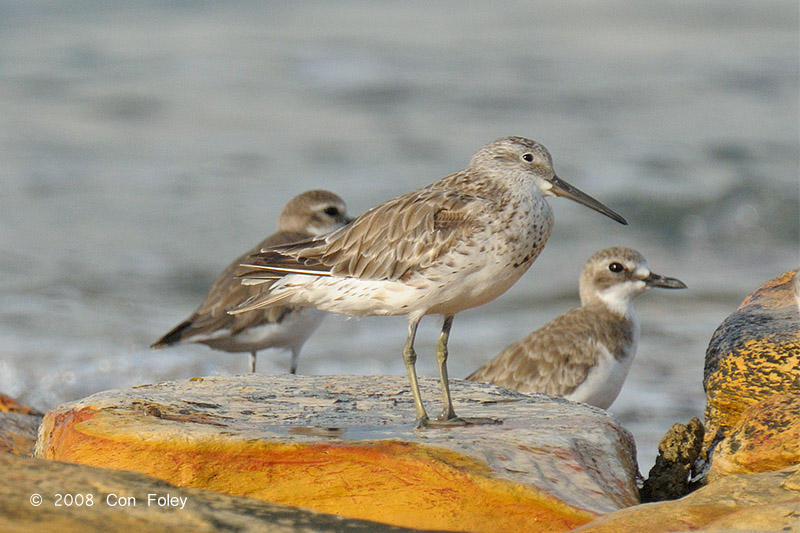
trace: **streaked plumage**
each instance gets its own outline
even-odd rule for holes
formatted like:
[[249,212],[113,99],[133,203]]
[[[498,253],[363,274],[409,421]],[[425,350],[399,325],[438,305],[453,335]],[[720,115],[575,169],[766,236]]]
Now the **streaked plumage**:
[[651,272],[644,257],[638,252],[629,248],[613,247],[596,252],[586,263],[580,277],[580,294],[582,306],[563,314],[510,346],[467,378],[474,381],[485,382],[526,393],[540,392],[608,409],[618,395],[636,352],[639,334],[639,325],[633,307],[633,299],[650,287],[686,288],[678,279],[664,277]]
[[408,315],[409,333],[403,353],[412,388],[419,427],[429,423],[418,389],[413,344],[418,322],[426,314],[442,314],[445,318],[437,352],[445,406],[436,423],[465,423],[455,416],[450,399],[446,366],[448,333],[455,313],[491,301],[513,285],[538,256],[550,235],[553,219],[545,196],[566,196],[625,224],[621,216],[559,179],[553,171],[551,156],[542,145],[521,137],[507,137],[480,148],[467,167],[428,186],[388,201],[364,213],[347,227],[303,242],[269,248],[248,258],[243,265],[252,269],[245,274],[245,283],[274,283],[271,293],[254,297],[234,312],[239,313],[276,305],[301,305],[349,315]]
[[268,348],[285,348],[292,352],[290,372],[295,374],[300,350],[303,344],[323,320],[325,314],[313,308],[277,306],[267,308],[251,313],[232,315],[227,312],[253,297],[269,294],[269,283],[255,286],[243,285],[236,275],[243,270],[239,265],[248,256],[262,249],[301,240],[339,228],[349,222],[344,201],[333,193],[322,190],[313,190],[302,193],[291,200],[280,214],[277,233],[268,237],[257,246],[233,261],[216,279],[204,301],[191,316],[153,344],[152,348],[161,348],[180,343],[203,343],[212,348],[229,352],[250,352],[251,372],[255,372],[256,352]]

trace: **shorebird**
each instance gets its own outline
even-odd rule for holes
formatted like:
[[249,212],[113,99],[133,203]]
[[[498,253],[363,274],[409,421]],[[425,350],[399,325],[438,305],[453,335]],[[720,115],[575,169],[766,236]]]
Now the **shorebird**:
[[[560,196],[576,201],[626,225],[623,217],[556,176],[549,152],[540,143],[520,137],[505,137],[486,145],[476,153],[467,167],[432,184],[374,207],[343,228],[299,243],[269,247],[245,260],[242,266],[251,269],[244,274],[244,283],[272,283],[270,293],[255,297],[232,312],[237,314],[275,305],[314,306],[322,310],[354,316],[377,315],[408,315],[408,335],[402,352],[415,404],[417,427],[496,422],[485,419],[463,419],[456,416],[450,396],[447,368],[447,342],[455,313],[489,302],[512,286],[538,257],[551,233],[553,217],[545,196]],[[436,350],[443,397],[443,412],[436,420],[429,419],[422,401],[415,366],[414,342],[419,321],[429,313],[445,317]]]
[[467,378],[474,381],[485,382],[524,393],[539,392],[597,406],[604,409],[608,408],[616,398],[626,377],[636,352],[640,328],[633,306],[633,298],[652,287],[675,289],[686,288],[685,284],[678,279],[661,276],[650,271],[644,257],[637,250],[621,247],[612,247],[597,252],[587,261],[582,271],[579,282],[581,307],[570,310],[510,346]]
[[322,190],[311,190],[294,197],[285,207],[280,214],[277,233],[268,237],[257,246],[235,260],[217,277],[204,301],[192,315],[153,344],[151,348],[162,348],[181,343],[202,343],[212,348],[229,352],[250,352],[250,371],[255,373],[257,352],[267,348],[285,348],[291,351],[291,373],[296,373],[299,354],[303,344],[322,322],[325,314],[313,308],[303,307],[276,306],[257,312],[232,316],[228,311],[252,297],[270,292],[268,284],[253,286],[243,285],[236,275],[240,264],[246,257],[262,249],[301,240],[339,228],[349,222],[344,201],[334,193]]

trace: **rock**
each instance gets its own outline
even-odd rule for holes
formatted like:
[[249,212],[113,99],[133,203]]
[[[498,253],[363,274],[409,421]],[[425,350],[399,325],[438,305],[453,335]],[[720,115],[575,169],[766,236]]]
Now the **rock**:
[[800,462],[800,395],[775,395],[745,410],[738,423],[717,446],[708,476],[709,483],[722,476],[736,473],[750,473],[781,469]]
[[42,421],[42,416],[17,413],[0,412],[0,452],[5,452],[20,455],[30,456],[33,452],[37,438],[38,429]]
[[656,503],[645,504],[611,513],[575,530],[575,532],[612,533],[623,531],[646,531],[650,533],[697,530],[797,531],[800,524],[800,464],[782,470],[755,474],[743,474],[727,476],[678,500]]
[[659,444],[659,454],[652,469],[640,492],[642,503],[677,499],[687,494],[692,490],[689,479],[692,469],[701,453],[704,431],[703,425],[698,418],[693,417],[687,425],[675,423],[662,438]]
[[[46,413],[36,451],[38,457],[142,472],[181,486],[197,487],[284,504],[404,526],[462,531],[511,531],[568,530],[605,513],[637,503],[635,448],[631,437],[607,411],[540,395],[530,396],[479,383],[454,379],[451,385],[456,409],[462,416],[502,418],[503,424],[420,430],[414,430],[414,407],[405,377],[344,376],[328,377],[254,375],[202,378],[100,393]],[[424,397],[439,398],[439,380],[422,379]]]
[[0,412],[16,413],[41,416],[42,414],[34,409],[20,404],[12,398],[4,394],[0,393]]
[[[51,531],[62,533],[84,533],[116,531],[155,531],[169,533],[234,531],[244,533],[289,533],[312,532],[384,533],[410,531],[403,528],[339,517],[196,489],[180,488],[141,474],[26,458],[8,454],[0,454],[0,469],[5,480],[0,486],[0,531],[17,533]],[[37,506],[36,494],[42,498]]]
[[713,463],[715,448],[738,424],[746,409],[777,394],[800,394],[800,317],[798,300],[794,294],[793,279],[797,270],[782,274],[762,285],[741,304],[738,310],[728,317],[716,330],[706,352],[704,379],[707,401],[705,412],[705,428],[704,453]]
[[38,429],[44,416],[34,409],[20,405],[15,400],[8,396],[0,394],[0,452],[4,452],[28,456],[32,454],[36,442]]

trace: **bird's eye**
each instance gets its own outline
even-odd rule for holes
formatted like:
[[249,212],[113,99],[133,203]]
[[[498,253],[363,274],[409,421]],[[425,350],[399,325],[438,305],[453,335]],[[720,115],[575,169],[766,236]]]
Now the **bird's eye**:
[[532,162],[534,159],[534,158],[533,154],[529,153],[526,153],[521,156],[524,161],[528,162]]
[[617,262],[612,262],[608,267],[611,272],[618,273],[623,271],[625,267],[621,264]]
[[339,209],[335,207],[331,206],[324,209],[324,213],[330,216],[335,216],[339,215]]

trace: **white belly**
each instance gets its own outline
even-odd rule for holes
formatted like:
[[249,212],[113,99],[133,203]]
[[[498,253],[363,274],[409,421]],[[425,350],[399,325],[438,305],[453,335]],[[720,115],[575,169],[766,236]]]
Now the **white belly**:
[[570,393],[564,396],[569,400],[577,402],[586,403],[606,410],[614,402],[622,387],[634,358],[636,348],[635,345],[628,349],[624,357],[617,359],[604,348],[596,365],[590,369],[584,381]]
[[198,342],[203,343],[215,349],[231,352],[253,352],[269,348],[282,348],[297,352],[314,331],[318,328],[326,314],[313,308],[301,308],[293,311],[285,316],[280,323],[267,323],[251,327],[232,335],[228,329],[219,330],[204,338],[195,338],[187,339],[188,342]]
[[483,264],[465,266],[456,274],[429,269],[423,274],[416,274],[406,281],[394,280],[367,280],[339,277],[312,277],[301,275],[291,275],[284,277],[279,287],[273,287],[273,295],[287,290],[294,293],[289,301],[293,304],[312,305],[321,310],[354,316],[376,315],[380,316],[416,314],[452,314],[489,302],[510,288],[527,269],[527,265],[515,268],[509,265]]

